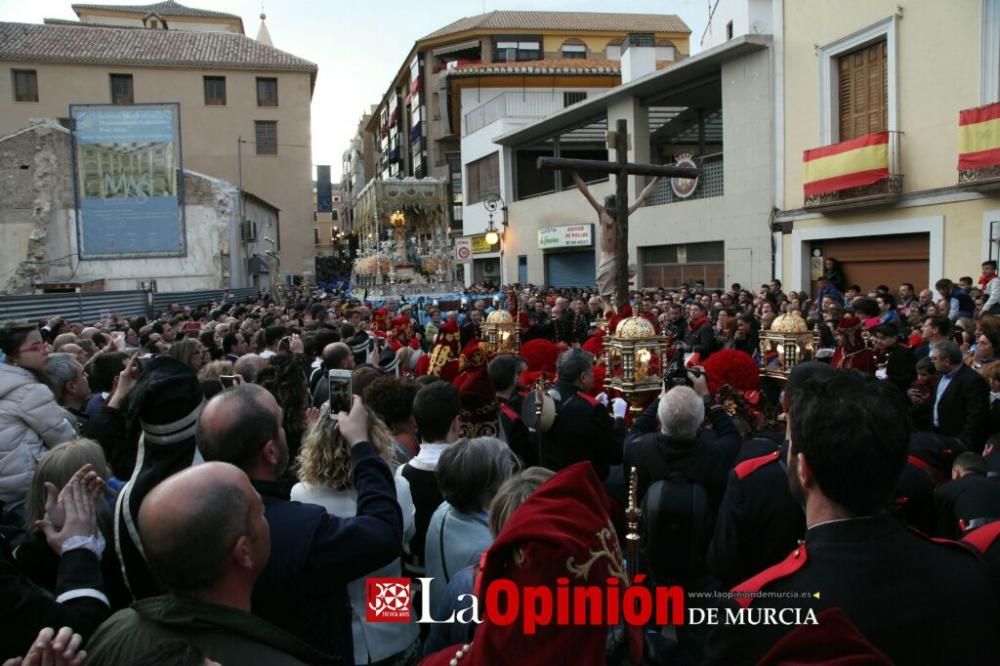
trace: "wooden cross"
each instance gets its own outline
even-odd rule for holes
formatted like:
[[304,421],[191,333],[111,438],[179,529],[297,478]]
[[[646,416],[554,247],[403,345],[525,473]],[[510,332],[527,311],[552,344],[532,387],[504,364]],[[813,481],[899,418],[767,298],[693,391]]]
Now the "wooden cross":
[[[613,141],[616,161],[608,161],[547,157],[539,157],[536,164],[539,169],[567,170],[573,173],[584,171],[613,174],[616,180],[616,216],[615,223],[617,265],[616,286],[616,304],[619,311],[628,301],[629,292],[628,259],[628,221],[630,210],[628,204],[628,175],[639,175],[692,179],[699,177],[699,169],[682,167],[635,163],[627,162],[629,140],[626,120],[618,119],[614,133],[609,131],[609,144]],[[599,207],[586,190],[581,190],[595,208]],[[633,207],[641,202],[649,192],[648,188]]]

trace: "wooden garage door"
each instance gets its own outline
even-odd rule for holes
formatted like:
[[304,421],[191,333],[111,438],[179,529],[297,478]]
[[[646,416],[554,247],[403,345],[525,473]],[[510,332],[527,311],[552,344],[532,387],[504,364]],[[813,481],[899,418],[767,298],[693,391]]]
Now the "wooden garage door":
[[817,241],[812,243],[812,248],[822,248],[824,258],[833,258],[839,261],[844,273],[845,287],[857,283],[865,293],[880,284],[886,284],[895,294],[900,283],[911,282],[918,291],[928,287],[929,257],[929,233],[919,233],[893,236],[883,236]]

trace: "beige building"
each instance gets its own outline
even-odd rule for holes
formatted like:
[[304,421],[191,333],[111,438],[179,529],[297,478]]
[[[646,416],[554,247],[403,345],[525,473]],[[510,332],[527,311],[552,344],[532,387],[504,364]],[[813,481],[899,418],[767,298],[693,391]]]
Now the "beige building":
[[[998,167],[959,172],[959,112],[1000,101],[1000,4],[997,0],[903,3],[887,0],[842,0],[836,3],[777,1],[775,35],[780,36],[782,53],[779,65],[777,154],[778,162],[776,237],[778,274],[788,288],[809,290],[825,257],[841,261],[847,282],[868,290],[885,283],[894,291],[905,280],[922,289],[942,277],[977,276],[981,260],[1000,255],[1000,193],[996,191]],[[888,169],[876,182],[850,187],[850,177],[836,190],[817,193],[818,176],[857,176],[875,149],[885,150]],[[858,151],[846,170],[829,161],[807,179],[806,163],[849,150],[859,142],[870,144],[868,159]],[[887,133],[887,147],[878,147],[879,133]],[[807,160],[803,152],[819,148]]]
[[8,88],[0,87],[0,137],[29,126],[31,117],[67,118],[72,104],[137,104],[145,102],[178,103],[184,168],[242,186],[281,210],[274,229],[258,229],[261,240],[270,238],[281,259],[280,268],[282,275],[310,275],[313,270],[313,213],[310,123],[310,106],[317,73],[316,65],[271,46],[264,27],[257,41],[245,35],[240,17],[165,2],[142,6],[73,5],[81,22],[48,20],[45,25],[0,23],[0,69]]

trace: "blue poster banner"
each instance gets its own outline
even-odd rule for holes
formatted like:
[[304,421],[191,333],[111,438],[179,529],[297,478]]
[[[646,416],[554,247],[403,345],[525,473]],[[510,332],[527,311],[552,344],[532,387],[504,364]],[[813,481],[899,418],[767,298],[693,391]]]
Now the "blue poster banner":
[[186,255],[179,120],[178,104],[139,104],[130,106],[108,105],[71,105],[70,113],[75,122],[75,183],[79,253],[81,258],[126,258]]

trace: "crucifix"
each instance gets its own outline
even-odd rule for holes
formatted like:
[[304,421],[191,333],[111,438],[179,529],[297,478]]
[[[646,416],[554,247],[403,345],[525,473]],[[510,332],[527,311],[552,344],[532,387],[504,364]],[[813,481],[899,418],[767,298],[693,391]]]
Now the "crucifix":
[[[628,216],[635,211],[651,193],[656,181],[662,177],[685,178],[691,179],[699,177],[699,170],[695,168],[633,163],[627,161],[629,139],[626,120],[618,119],[615,131],[608,133],[608,143],[614,147],[616,162],[606,161],[548,157],[538,157],[537,164],[539,169],[549,168],[558,171],[566,170],[570,172],[578,188],[598,214],[599,221],[601,257],[597,277],[598,292],[604,303],[606,314],[613,303],[615,312],[628,302],[629,289],[628,258]],[[584,170],[615,175],[616,193],[606,198],[603,206],[596,201],[577,172]],[[628,206],[628,179],[629,175],[652,175],[655,179],[644,188],[632,206]]]

